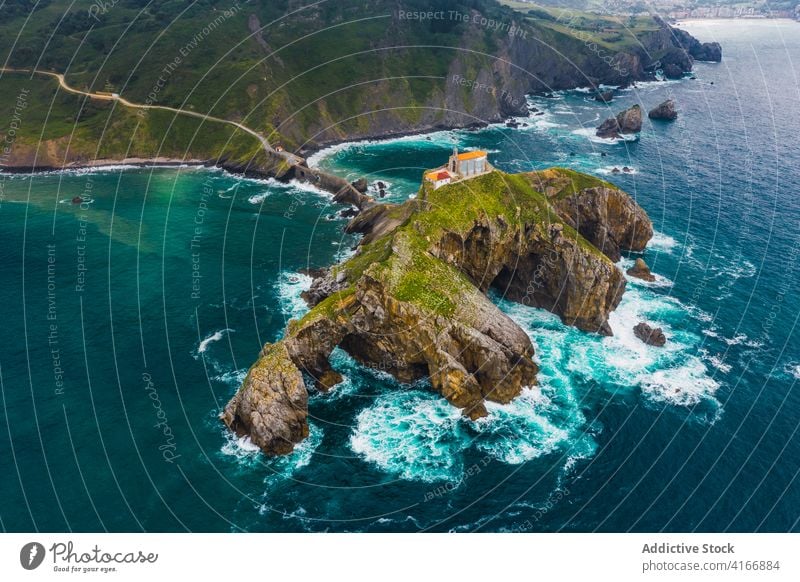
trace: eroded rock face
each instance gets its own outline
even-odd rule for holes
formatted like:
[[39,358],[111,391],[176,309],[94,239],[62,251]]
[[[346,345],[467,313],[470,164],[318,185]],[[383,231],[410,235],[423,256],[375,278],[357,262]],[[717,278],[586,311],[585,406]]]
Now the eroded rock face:
[[[427,378],[432,388],[472,419],[487,415],[485,401],[508,403],[526,386],[535,385],[538,370],[529,336],[484,294],[492,287],[511,300],[551,310],[569,324],[591,332],[611,334],[607,315],[619,304],[626,282],[610,259],[570,225],[568,196],[541,193],[531,175],[493,173],[432,191],[424,186],[417,199],[401,205],[384,204],[369,208],[351,222],[350,229],[365,235],[355,256],[341,264],[319,272],[306,296],[312,308],[301,320],[290,322],[285,339],[265,347],[240,389],[221,415],[225,423],[239,434],[248,434],[267,454],[284,454],[307,435],[307,399],[303,378],[310,378],[318,390],[332,390],[342,377],[328,363],[331,351],[338,345],[363,364],[378,367],[405,383]],[[580,203],[574,203],[576,225],[590,215],[605,225],[606,237],[638,245],[618,221],[637,216],[635,204],[607,183],[566,170],[550,170],[547,184],[572,184]],[[574,188],[573,179],[580,177],[580,187]],[[592,199],[597,208],[589,214]]]
[[649,119],[671,121],[677,119],[678,115],[674,100],[669,99],[651,110],[648,114]]
[[563,170],[546,170],[529,174],[528,178],[536,189],[545,193],[562,220],[577,231],[598,249],[615,262],[619,261],[622,250],[641,252],[653,236],[653,227],[648,215],[629,195],[610,184],[598,180],[584,185],[580,174]]
[[398,300],[380,280],[365,276],[357,286],[355,294],[356,302],[348,322],[348,332],[340,346],[362,363],[385,362],[382,368],[405,383],[428,377],[434,390],[440,393],[453,405],[463,409],[464,414],[474,419],[486,415],[484,400],[507,403],[520,393],[522,387],[535,385],[538,368],[532,361],[533,347],[527,335],[480,292],[474,290],[464,293],[451,315],[434,315],[412,303]]
[[544,308],[557,314],[568,324],[590,332],[611,335],[611,330],[607,323],[608,313],[615,308],[621,299],[625,284],[622,274],[595,249],[584,247],[574,238],[565,234],[564,224],[552,223],[542,231],[526,225],[505,224],[501,221],[493,223],[478,219],[465,236],[447,233],[431,251],[434,255],[458,267],[482,290],[487,291],[492,286],[505,297],[528,306]]
[[596,135],[605,138],[617,138],[624,134],[633,134],[641,131],[642,123],[642,111],[640,106],[637,104],[619,113],[616,117],[608,119],[597,128]]
[[286,346],[279,342],[264,347],[257,362],[253,365],[239,390],[224,409],[221,418],[229,428],[241,436],[246,435],[267,454],[278,455],[290,453],[296,444],[308,436],[307,412],[307,393],[301,373],[289,356]]
[[693,44],[691,53],[694,58],[699,61],[717,62],[721,62],[722,58],[722,50],[721,45],[717,42],[709,42],[699,43]]

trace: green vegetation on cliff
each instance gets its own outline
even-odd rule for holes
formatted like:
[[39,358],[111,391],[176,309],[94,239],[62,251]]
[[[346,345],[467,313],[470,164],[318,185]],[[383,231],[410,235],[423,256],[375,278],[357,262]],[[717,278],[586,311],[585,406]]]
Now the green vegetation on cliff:
[[[506,299],[551,310],[567,323],[590,332],[612,334],[607,316],[619,303],[625,287],[625,277],[606,254],[583,235],[596,239],[597,229],[616,242],[614,249],[641,250],[652,234],[649,218],[627,194],[590,177],[557,168],[539,172],[511,175],[496,171],[435,189],[423,185],[417,198],[400,205],[380,204],[366,208],[348,224],[348,231],[365,234],[354,257],[318,274],[304,295],[312,309],[301,319],[290,321],[284,339],[265,347],[260,358],[220,417],[238,434],[246,434],[268,454],[285,454],[308,433],[304,382],[312,380],[317,390],[332,390],[344,377],[331,366],[330,355],[337,345],[359,362],[382,369],[402,382],[424,381],[473,420],[488,415],[486,402],[507,403],[537,381],[534,348],[528,335],[485,295],[495,287]],[[639,231],[649,231],[639,239],[625,235],[634,221],[641,221]],[[580,234],[570,224],[581,225]],[[568,188],[573,194],[560,196]]]
[[[452,316],[458,304],[464,302],[463,295],[474,292],[474,283],[457,267],[433,255],[431,249],[450,234],[466,241],[477,223],[502,223],[512,227],[523,225],[545,239],[551,225],[558,225],[564,236],[599,261],[613,267],[609,258],[561,219],[546,195],[534,188],[536,174],[507,174],[496,170],[487,174],[434,189],[425,183],[420,190],[419,199],[394,207],[387,205],[387,216],[406,216],[404,222],[391,232],[360,246],[357,254],[342,264],[331,268],[334,275],[345,273],[345,290],[334,293],[316,306],[297,324],[290,326],[290,333],[322,317],[331,317],[340,303],[354,293],[354,286],[364,274],[379,280],[397,300],[411,303],[433,315]],[[560,168],[548,170],[550,176],[565,179],[571,184],[571,192],[609,184],[594,177],[569,170]],[[526,236],[533,237],[532,231],[528,229]]]
[[[566,88],[600,82],[626,82],[642,73],[632,69],[625,79],[545,10],[526,15],[491,0],[330,0],[307,4],[286,0],[244,2],[235,0],[198,0],[190,3],[129,0],[99,3],[88,0],[9,0],[0,9],[0,55],[6,66],[62,72],[70,85],[84,90],[116,92],[131,102],[168,106],[238,121],[294,151],[328,142],[496,120],[524,111],[525,92]],[[112,115],[104,104],[58,94],[54,79],[36,78],[29,82],[37,96],[29,102],[20,145],[44,138],[43,152],[59,148],[51,140],[68,139],[76,128],[69,161],[103,157],[146,156],[155,151],[170,157],[231,157],[243,161],[258,148],[245,136],[234,136],[232,145],[224,147],[233,129],[153,112],[138,130],[136,112],[115,110]],[[601,27],[604,36],[622,35],[626,50],[635,50],[656,25],[644,22],[631,29],[613,20],[575,23],[579,27]],[[0,102],[13,102],[21,82],[17,74],[0,73]],[[0,136],[8,128],[8,116],[0,118]]]
[[14,118],[18,95],[25,95],[25,106],[20,110],[13,134],[12,162],[17,166],[40,165],[60,165],[64,160],[81,161],[104,159],[171,157],[181,159],[229,159],[246,163],[257,158],[263,150],[257,139],[234,126],[158,110],[149,111],[142,115],[139,111],[109,102],[93,100],[58,90],[55,79],[18,73],[4,73],[0,81],[3,97],[0,101],[0,136],[7,134]]

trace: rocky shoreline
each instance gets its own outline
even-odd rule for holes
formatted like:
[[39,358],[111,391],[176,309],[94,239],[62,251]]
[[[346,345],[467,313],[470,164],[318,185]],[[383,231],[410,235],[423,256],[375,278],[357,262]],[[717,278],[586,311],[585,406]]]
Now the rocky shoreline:
[[472,420],[487,415],[486,402],[508,403],[537,380],[533,345],[525,332],[486,297],[491,288],[513,301],[550,310],[568,324],[591,333],[612,335],[607,315],[618,306],[625,288],[625,277],[614,263],[622,250],[642,251],[654,232],[649,218],[630,196],[605,181],[569,170],[556,168],[544,171],[510,175],[497,171],[437,189],[423,185],[417,198],[401,204],[376,204],[357,215],[346,229],[364,235],[353,258],[318,273],[305,297],[311,309],[302,319],[290,321],[284,339],[265,346],[239,389],[220,415],[223,422],[239,435],[247,436],[268,455],[287,454],[308,435],[308,386],[327,392],[343,380],[327,359],[337,345],[364,365],[377,365],[403,383],[427,378],[432,388]]

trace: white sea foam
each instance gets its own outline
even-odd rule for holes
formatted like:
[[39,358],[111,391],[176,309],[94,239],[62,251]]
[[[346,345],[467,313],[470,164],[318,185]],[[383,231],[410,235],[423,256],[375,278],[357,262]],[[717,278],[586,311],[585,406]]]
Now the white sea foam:
[[233,458],[241,464],[249,467],[257,464],[266,467],[268,474],[264,481],[270,485],[291,476],[295,470],[308,465],[322,440],[323,432],[315,423],[309,421],[309,436],[295,446],[294,451],[289,455],[277,457],[267,457],[261,454],[260,448],[247,436],[240,437],[228,430],[223,431],[224,442],[220,450],[222,454]]
[[731,262],[730,258],[718,253],[714,253],[714,262],[710,267],[710,272],[715,274],[715,276],[724,278],[727,284],[726,287],[730,287],[732,283],[741,278],[751,278],[757,274],[757,268],[753,263],[747,260],[741,260],[737,262]]
[[[628,175],[634,175],[638,173],[638,170],[627,165],[629,172],[625,172],[621,169],[626,166],[606,166],[594,169],[596,172],[603,175],[617,175],[621,176]],[[613,172],[616,168],[617,172]]]
[[626,142],[636,141],[640,138],[638,134],[624,134],[617,138],[604,138],[596,135],[596,129],[593,127],[584,127],[578,129],[572,130],[572,134],[585,138],[594,143],[600,144],[611,145]]
[[431,392],[414,389],[383,394],[359,414],[350,441],[351,449],[369,462],[404,479],[426,481],[458,481],[464,477],[464,452],[471,447],[485,454],[487,458],[510,464],[523,463],[545,455],[562,451],[562,462],[590,456],[596,448],[593,438],[584,432],[585,420],[568,384],[549,382],[547,377],[540,376],[540,386],[524,389],[520,396],[506,406],[487,402],[488,416],[473,422],[464,419],[459,410]]
[[236,436],[232,431],[225,431],[226,441],[221,448],[221,452],[226,455],[235,457],[240,460],[252,460],[260,451],[259,447],[252,442],[249,436]]
[[716,354],[711,354],[706,350],[702,349],[698,351],[703,355],[705,361],[709,362],[713,367],[723,373],[727,373],[731,371],[732,365],[725,362],[724,355]]
[[253,195],[248,198],[248,203],[255,205],[261,205],[266,199],[266,198],[272,194],[272,192],[269,191]]
[[656,370],[643,378],[641,384],[642,392],[654,401],[681,406],[693,406],[706,399],[717,390],[719,384],[707,375],[707,369],[699,359],[695,358],[675,367]]
[[469,443],[465,433],[465,423],[459,410],[435,394],[416,391],[390,393],[379,397],[372,405],[358,414],[354,431],[351,435],[350,446],[355,453],[384,470],[405,479],[427,481],[457,480],[463,472],[462,452]]
[[417,134],[381,139],[371,139],[345,142],[327,147],[309,156],[306,161],[310,168],[319,168],[321,163],[329,158],[342,156],[352,149],[363,148],[376,145],[383,145],[397,143],[422,141],[439,145],[452,145],[455,134],[458,130],[444,130],[421,134]]
[[[220,382],[232,387],[237,388],[241,385],[247,375],[248,369],[243,367],[242,369],[236,369],[223,372],[211,378],[212,380]],[[213,366],[216,368],[219,366]]]
[[301,294],[309,289],[313,278],[306,274],[293,272],[282,272],[279,277],[276,285],[282,312],[288,318],[293,319],[297,319],[303,316],[309,310],[306,302],[302,299]]
[[225,334],[234,332],[235,330],[229,328],[225,328],[217,331],[209,335],[200,342],[196,351],[197,355],[204,353],[212,343],[216,342],[222,339],[225,335]]
[[[720,384],[708,374],[708,369],[695,351],[702,338],[686,329],[688,314],[676,299],[659,295],[645,287],[631,286],[625,293],[619,307],[609,315],[609,320],[614,336],[602,337],[584,333],[564,325],[557,317],[546,312],[503,301],[500,306],[528,331],[535,343],[541,363],[541,375],[559,377],[561,382],[594,381],[612,392],[640,389],[647,400],[683,405],[695,404],[702,400],[716,405],[714,395]],[[667,344],[663,347],[648,346],[633,334],[633,327],[642,320],[662,329],[667,337]]]
[[628,275],[627,270],[633,267],[635,262],[633,259],[626,258],[622,258],[618,265],[623,272],[627,282],[630,284],[653,288],[671,287],[674,283],[670,279],[652,271],[651,273],[656,279],[653,281],[646,281],[642,279]]
[[672,237],[666,234],[656,231],[655,230],[653,236],[648,244],[648,248],[659,251],[670,252],[678,245],[677,241]]
[[798,380],[800,380],[800,364],[793,362],[791,362],[784,367],[784,372],[788,374]]
[[527,388],[509,404],[486,403],[489,416],[474,423],[474,427],[481,435],[475,438],[476,448],[503,462],[510,464],[520,464],[553,452],[562,447],[572,452],[579,450],[586,455],[594,451],[595,445],[591,438],[580,434],[585,420],[572,399],[556,392],[564,386],[558,388],[543,378],[540,387]]

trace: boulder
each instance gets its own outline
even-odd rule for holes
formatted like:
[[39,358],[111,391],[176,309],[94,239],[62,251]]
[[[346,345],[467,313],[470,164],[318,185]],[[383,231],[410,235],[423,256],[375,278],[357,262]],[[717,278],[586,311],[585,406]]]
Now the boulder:
[[640,132],[642,127],[642,111],[640,106],[637,104],[621,112],[615,117],[607,119],[597,128],[596,135],[603,138],[617,138],[624,134],[632,134]]
[[648,266],[642,258],[637,258],[633,267],[626,271],[628,275],[647,281],[652,282],[656,280],[654,274],[653,276]]
[[671,121],[677,119],[678,114],[676,109],[674,100],[668,99],[651,110],[648,114],[648,118],[655,120],[662,120]]
[[595,100],[604,103],[608,103],[612,101],[615,93],[611,90],[608,91],[598,92],[595,97]]
[[363,194],[367,192],[368,187],[368,183],[366,179],[362,177],[352,183],[352,186],[359,192]]
[[635,336],[648,345],[659,347],[665,346],[666,338],[661,328],[653,328],[644,322],[639,322],[633,329]]

